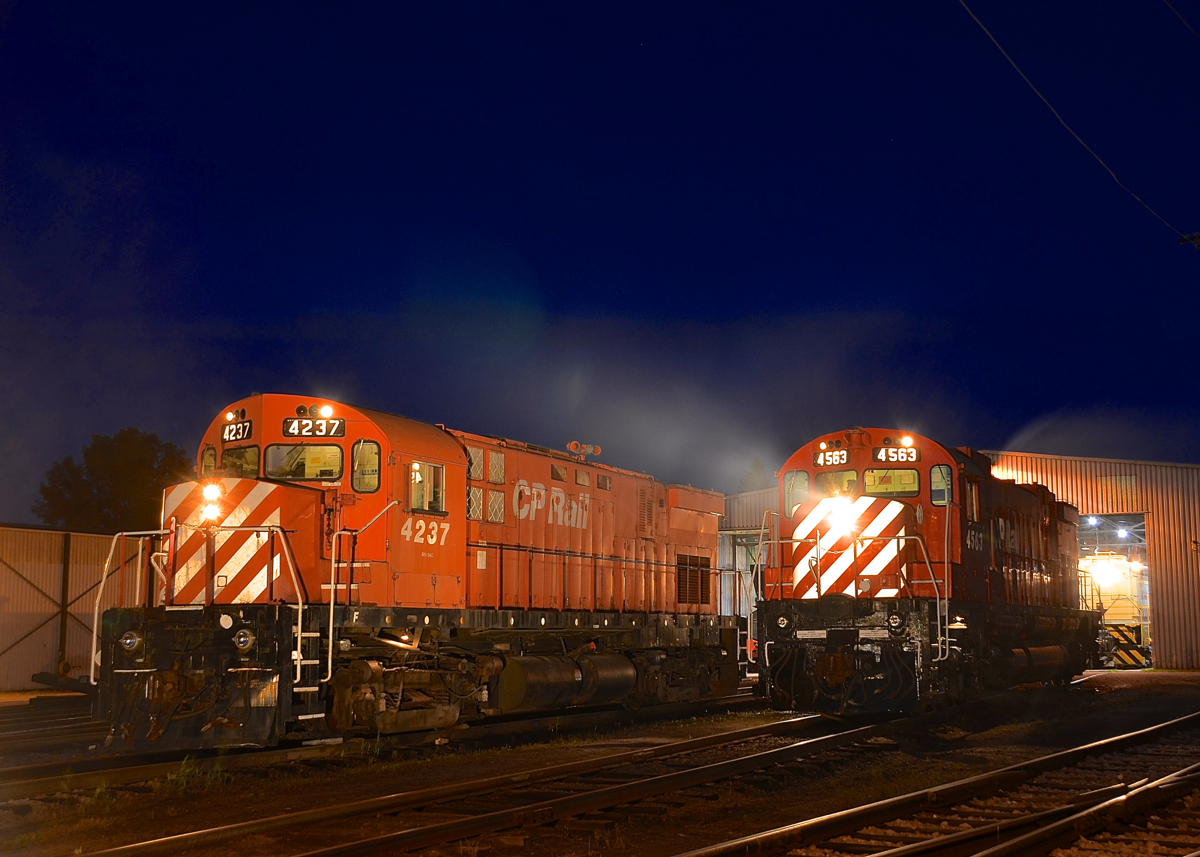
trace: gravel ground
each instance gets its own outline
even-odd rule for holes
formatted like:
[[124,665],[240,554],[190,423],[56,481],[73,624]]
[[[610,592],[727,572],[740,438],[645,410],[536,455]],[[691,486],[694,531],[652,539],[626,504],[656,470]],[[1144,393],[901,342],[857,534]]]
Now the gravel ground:
[[[866,748],[833,752],[714,786],[705,793],[672,796],[658,803],[660,815],[629,815],[605,831],[541,828],[532,836],[496,834],[482,840],[420,852],[426,856],[545,854],[566,857],[600,854],[665,857],[711,842],[777,826],[959,778],[1200,710],[1200,672],[1091,672],[1082,683],[1070,687],[1023,691],[961,711],[946,711],[917,735],[874,741]],[[743,713],[662,723],[517,747],[471,751],[443,748],[426,757],[384,760],[368,754],[333,767],[289,766],[229,777],[194,773],[131,787],[0,804],[0,849],[8,853],[59,855],[81,854],[132,841],[425,786],[523,770],[767,722],[783,716],[775,713]],[[198,853],[294,854],[317,846],[311,833],[235,840]],[[340,821],[326,833],[344,836],[395,830],[396,821],[386,817]]]

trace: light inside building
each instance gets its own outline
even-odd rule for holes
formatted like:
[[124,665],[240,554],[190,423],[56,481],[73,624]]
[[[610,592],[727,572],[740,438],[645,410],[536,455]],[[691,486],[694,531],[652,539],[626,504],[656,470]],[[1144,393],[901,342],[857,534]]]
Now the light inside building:
[[1092,516],[1087,518],[1088,525],[1094,527],[1098,525],[1098,518]]
[[1123,539],[1128,537],[1128,530],[1123,528],[1119,528],[1117,532],[1118,537]]

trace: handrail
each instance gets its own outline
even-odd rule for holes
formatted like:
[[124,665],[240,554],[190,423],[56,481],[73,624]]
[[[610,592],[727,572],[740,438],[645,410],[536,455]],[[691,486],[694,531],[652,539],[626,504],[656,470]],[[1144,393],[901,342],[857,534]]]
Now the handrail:
[[[771,514],[782,519],[780,513],[769,509],[764,511],[763,519],[760,525],[758,547],[758,572],[759,578],[757,590],[760,597],[765,597],[765,570],[767,562],[763,555],[763,548],[765,543],[769,544],[770,526],[769,521]],[[782,550],[780,556],[780,577],[782,577]],[[782,596],[782,587],[780,583],[780,593]],[[782,531],[780,536],[782,540]]]
[[[399,504],[401,500],[397,499],[390,502],[362,527],[358,529],[344,528],[338,530],[332,535],[333,543],[331,553],[331,565],[329,610],[327,673],[325,677],[320,679],[320,683],[327,683],[333,676],[334,619],[336,598],[336,582],[337,562],[340,549],[340,538],[344,535],[357,535],[364,532],[393,507]],[[348,573],[347,590],[347,603],[351,596],[349,577]]]
[[[172,531],[168,529],[149,531],[123,532],[114,535],[101,577],[94,604],[91,646],[91,659],[89,665],[89,684],[96,685],[95,672],[99,626],[99,606],[118,539],[133,537],[140,538],[167,535]],[[302,620],[304,600],[304,591],[287,535],[287,531],[277,525],[227,527],[217,526],[206,528],[213,531],[232,532],[240,531],[261,532],[273,532],[280,535],[289,572],[295,591],[300,613],[298,621]],[[151,556],[151,564],[166,584],[170,583],[161,567],[153,563],[154,558],[167,556],[162,552],[154,552]],[[180,524],[178,528],[201,529],[193,526]],[[268,574],[274,574],[274,569],[269,567]],[[140,565],[138,577],[140,587]],[[139,557],[142,549],[139,544]]]
[[[867,543],[875,541],[915,541],[919,546],[932,583],[935,591],[935,602],[937,633],[937,654],[932,660],[936,662],[949,659],[949,634],[942,629],[943,601],[948,605],[948,595],[943,599],[938,579],[932,568],[932,562],[924,538],[918,534],[897,535],[891,536],[880,535],[869,537],[856,536],[852,538],[852,546],[856,547],[861,543]],[[813,538],[791,539],[777,539],[781,549],[784,544],[814,544],[819,551],[820,536]],[[782,582],[783,568],[781,560],[778,590],[782,595]],[[820,575],[818,564],[817,583],[818,597],[820,594]],[[827,553],[846,553],[844,548],[842,551],[827,551]]]
[[99,626],[99,607],[118,539],[133,537],[141,538],[168,534],[170,530],[156,530],[154,531],[142,531],[120,532],[115,534],[110,545],[110,549],[103,568],[94,604],[91,643],[91,656],[89,662],[89,684],[96,685],[95,672]]

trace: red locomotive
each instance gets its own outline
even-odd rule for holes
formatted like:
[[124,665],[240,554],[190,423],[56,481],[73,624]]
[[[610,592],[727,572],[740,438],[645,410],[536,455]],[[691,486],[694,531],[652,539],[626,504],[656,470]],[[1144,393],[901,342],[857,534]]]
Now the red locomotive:
[[1077,511],[1040,485],[1020,485],[991,476],[989,458],[973,450],[947,448],[927,438],[893,429],[858,428],[825,435],[795,451],[780,472],[781,526],[761,584],[758,618],[762,680],[775,708],[837,712],[911,711],[936,702],[957,700],[983,687],[1037,681],[1064,681],[1086,668],[1095,644],[1098,614],[1080,609],[1077,563]]
[[208,426],[198,450],[197,480],[166,489],[158,569],[136,606],[105,611],[101,644],[100,712],[121,742],[179,747],[269,745],[285,740],[442,727],[491,715],[587,704],[672,702],[731,692],[738,686],[737,617],[718,615],[717,527],[723,496],[532,445],[445,429],[405,418],[319,399],[286,395],[255,395],[230,405]]

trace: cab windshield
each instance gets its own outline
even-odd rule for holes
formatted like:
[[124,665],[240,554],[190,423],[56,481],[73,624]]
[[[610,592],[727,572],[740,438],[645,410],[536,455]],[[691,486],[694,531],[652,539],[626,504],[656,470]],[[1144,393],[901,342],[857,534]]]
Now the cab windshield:
[[340,446],[332,445],[302,444],[273,444],[266,447],[264,474],[267,478],[282,480],[327,480],[340,478],[342,474],[342,450]]
[[258,476],[259,464],[259,448],[255,446],[242,448],[226,449],[222,451],[221,460],[221,469],[225,475],[231,477],[254,478]]
[[813,485],[813,493],[820,497],[850,496],[856,493],[858,484],[858,475],[855,469],[820,472],[814,474]]

